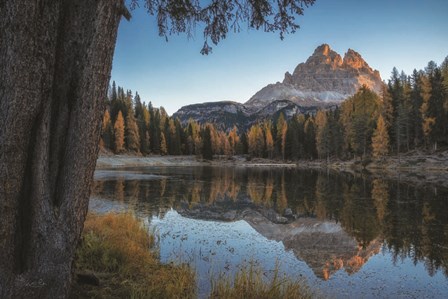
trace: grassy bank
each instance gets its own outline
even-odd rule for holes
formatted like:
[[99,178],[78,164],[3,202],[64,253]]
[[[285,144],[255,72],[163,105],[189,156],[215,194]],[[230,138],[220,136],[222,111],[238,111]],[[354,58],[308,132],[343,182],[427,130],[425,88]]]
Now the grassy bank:
[[213,285],[210,298],[216,299],[220,298],[233,299],[245,298],[246,299],[269,299],[273,298],[292,299],[306,299],[315,297],[315,295],[307,286],[303,281],[293,281],[287,278],[280,276],[277,268],[272,279],[267,282],[264,278],[263,272],[261,270],[250,265],[242,268],[235,276],[233,280],[225,276],[212,280]]
[[[75,266],[78,280],[74,282],[70,298],[196,298],[196,285],[194,271],[187,265],[161,264],[157,255],[154,251],[154,240],[142,223],[131,214],[110,214],[105,215],[89,214],[86,221],[81,243],[77,251]],[[212,280],[212,291],[209,298],[221,298],[225,299],[242,298],[312,298],[312,291],[301,281],[294,282],[278,275],[278,270],[271,281],[265,281],[262,270],[249,266],[242,269],[232,280],[224,275]]]
[[86,274],[99,278],[99,285],[74,283],[71,298],[194,298],[196,286],[194,272],[186,265],[165,265],[160,263],[157,254],[150,250],[154,244],[153,237],[148,234],[146,228],[132,214],[111,214],[101,215],[89,214],[86,221],[81,244],[78,249],[75,264],[77,273]]

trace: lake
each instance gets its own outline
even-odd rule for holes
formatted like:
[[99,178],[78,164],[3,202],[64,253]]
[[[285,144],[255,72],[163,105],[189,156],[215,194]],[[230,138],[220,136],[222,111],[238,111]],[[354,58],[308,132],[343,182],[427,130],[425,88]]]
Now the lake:
[[187,262],[197,271],[199,297],[206,297],[210,289],[210,277],[222,274],[234,275],[242,266],[256,265],[266,277],[272,276],[275,270],[294,279],[303,279],[322,296],[339,298],[448,298],[448,189],[436,185],[408,183],[360,174],[324,172],[286,168],[201,167],[148,167],[104,170],[97,170],[89,209],[98,212],[132,210],[147,223],[150,230],[155,233],[162,262]]

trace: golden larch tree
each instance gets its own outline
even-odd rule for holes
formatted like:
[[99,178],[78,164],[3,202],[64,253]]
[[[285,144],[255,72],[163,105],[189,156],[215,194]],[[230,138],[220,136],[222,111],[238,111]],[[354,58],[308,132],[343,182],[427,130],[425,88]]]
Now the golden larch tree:
[[115,139],[115,151],[116,153],[120,153],[124,151],[125,150],[124,145],[124,130],[125,132],[124,121],[123,116],[121,110],[120,110],[114,125]]

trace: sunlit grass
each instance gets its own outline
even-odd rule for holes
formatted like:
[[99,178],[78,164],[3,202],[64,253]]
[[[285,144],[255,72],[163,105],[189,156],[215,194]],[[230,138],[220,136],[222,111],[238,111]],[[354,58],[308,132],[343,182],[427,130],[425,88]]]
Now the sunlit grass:
[[[187,265],[161,264],[158,256],[154,250],[154,238],[143,224],[131,214],[110,214],[103,215],[89,214],[86,221],[81,243],[78,249],[75,264],[75,270],[79,273],[90,273],[100,279],[100,286],[74,283],[70,298],[196,298],[196,284],[194,271]],[[251,264],[241,269],[232,280],[227,276],[221,275],[217,278],[211,278],[212,290],[209,297],[226,299],[241,298],[255,299],[272,298],[310,298],[314,296],[304,281],[294,281],[280,275],[277,266],[272,278],[268,280],[264,277],[261,269]]]
[[234,279],[221,275],[218,279],[212,279],[212,290],[209,298],[232,299],[242,298],[253,299],[268,299],[272,298],[295,299],[302,299],[315,297],[305,282],[300,280],[294,281],[288,278],[279,275],[278,266],[277,266],[271,279],[265,279],[262,270],[250,264],[251,265],[243,267],[235,276]]
[[194,272],[186,265],[164,265],[160,263],[157,254],[150,250],[154,244],[154,240],[142,223],[131,214],[111,214],[101,215],[89,214],[86,221],[81,244],[78,249],[75,265],[77,272],[89,272],[100,278],[100,286],[80,285],[75,285],[72,294],[72,298],[194,298],[196,288]]

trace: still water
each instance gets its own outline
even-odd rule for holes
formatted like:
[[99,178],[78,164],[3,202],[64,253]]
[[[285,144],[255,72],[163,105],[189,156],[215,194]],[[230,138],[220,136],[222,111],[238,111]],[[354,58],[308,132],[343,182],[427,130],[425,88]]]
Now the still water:
[[122,169],[98,170],[95,174],[95,184],[89,209],[101,212],[116,210],[132,210],[147,222],[151,231],[156,233],[162,262],[187,262],[197,271],[198,295],[205,298],[210,290],[210,277],[225,274],[232,275],[243,265],[256,264],[268,278],[276,269],[294,279],[303,279],[323,297],[344,298],[448,298],[448,189],[423,183],[419,186],[402,182],[345,173],[321,172],[309,170],[226,167],[151,167]]

